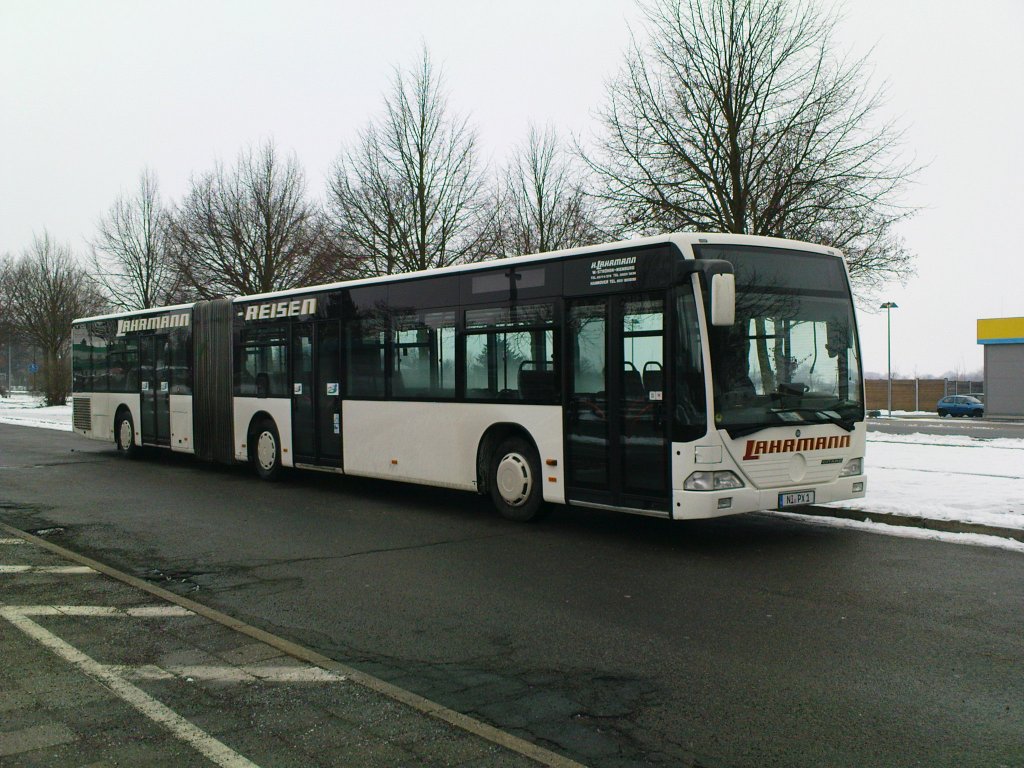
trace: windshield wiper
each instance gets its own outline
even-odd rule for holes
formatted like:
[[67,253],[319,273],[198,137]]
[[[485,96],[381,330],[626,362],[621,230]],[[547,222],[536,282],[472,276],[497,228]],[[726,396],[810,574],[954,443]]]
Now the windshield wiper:
[[[852,432],[855,427],[855,420],[851,418],[845,418],[835,411],[824,409],[804,407],[794,407],[788,408],[780,407],[767,410],[779,419],[779,423],[751,423],[733,426],[727,426],[721,427],[734,439],[755,433],[762,430],[785,425],[794,425],[812,423],[830,423],[838,426],[848,432]],[[781,415],[785,413],[794,413],[811,414],[821,418],[817,421],[811,421],[803,420],[798,422],[785,420]]]
[[748,435],[769,428],[776,426],[776,424],[750,424],[739,426],[726,426],[724,428],[731,438],[734,439]]
[[802,413],[809,413],[823,418],[825,422],[834,424],[849,432],[853,432],[855,425],[854,419],[844,418],[836,411],[804,407],[793,407],[791,408],[783,408],[771,409],[771,412],[778,414],[787,412]]

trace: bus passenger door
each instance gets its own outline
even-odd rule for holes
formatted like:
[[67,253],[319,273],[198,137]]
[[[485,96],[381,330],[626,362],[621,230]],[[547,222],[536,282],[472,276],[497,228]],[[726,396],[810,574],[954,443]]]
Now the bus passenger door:
[[622,334],[618,342],[622,350],[621,374],[624,380],[618,397],[621,404],[620,438],[622,479],[621,490],[625,506],[648,507],[647,499],[657,503],[653,507],[667,510],[670,448],[667,435],[664,369],[665,358],[664,301],[662,297],[631,296],[622,298],[620,320],[616,330]]
[[292,330],[292,438],[295,462],[336,467],[341,467],[341,421],[339,327],[337,321],[295,323]]
[[170,408],[169,404],[170,384],[167,336],[155,334],[139,338],[140,360],[140,395],[141,439],[144,444],[164,446],[170,446]]
[[318,456],[320,464],[337,467],[341,467],[342,456],[340,350],[340,324],[336,321],[322,321],[317,324],[316,362],[318,427]]
[[292,439],[293,461],[299,463],[316,464],[316,410],[314,374],[314,324],[309,322],[293,324],[291,341],[292,361]]
[[669,503],[668,464],[669,445],[666,412],[664,302],[663,296],[627,295],[575,301],[567,304],[567,364],[569,368],[569,391],[566,400],[566,484],[568,500],[655,512],[667,512]]
[[582,500],[602,499],[610,494],[611,486],[609,459],[610,449],[607,372],[608,303],[604,300],[572,302],[567,309],[567,334],[570,353],[567,359],[569,367],[569,392],[566,401],[566,483],[570,498]]

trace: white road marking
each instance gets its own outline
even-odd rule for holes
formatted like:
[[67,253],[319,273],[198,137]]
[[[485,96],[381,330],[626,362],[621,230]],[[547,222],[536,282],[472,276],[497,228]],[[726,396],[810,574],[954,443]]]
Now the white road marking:
[[195,615],[191,610],[177,606],[141,606],[124,609],[115,607],[104,606],[56,605],[37,605],[33,606],[17,606],[19,613],[28,616],[53,616],[57,615],[76,616],[109,617],[136,617],[145,618],[168,617],[185,617]]
[[0,615],[24,633],[101,683],[148,718],[170,731],[173,735],[191,746],[214,763],[225,768],[259,768],[254,763],[203,731],[111,670],[34,622],[15,607],[2,607]]
[[236,666],[182,665],[171,665],[167,666],[147,665],[132,666],[122,665],[112,665],[107,668],[126,679],[141,680],[168,680],[180,678],[189,678],[196,680],[223,682],[255,682],[259,681],[277,683],[308,682],[344,682],[348,677],[313,666],[285,666],[271,667],[251,665]]
[[97,573],[95,570],[86,566],[43,566],[21,565],[0,565],[0,574],[11,573],[37,573],[60,574],[93,574]]
[[128,616],[139,617],[186,617],[195,615],[195,613],[184,607],[171,605],[167,606],[142,606],[126,609],[125,612]]

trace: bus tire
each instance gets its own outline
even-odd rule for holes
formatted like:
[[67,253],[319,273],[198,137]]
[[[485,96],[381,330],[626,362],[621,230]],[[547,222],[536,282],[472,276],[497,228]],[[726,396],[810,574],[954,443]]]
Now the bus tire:
[[114,433],[117,450],[123,455],[128,458],[138,458],[140,452],[135,440],[135,433],[133,421],[130,411],[123,409],[118,412],[115,420]]
[[541,519],[546,511],[542,502],[542,479],[539,458],[535,449],[529,441],[519,436],[510,436],[500,443],[491,458],[489,483],[492,501],[501,515],[507,519],[518,522],[529,522]]
[[281,457],[281,444],[278,431],[272,419],[263,419],[255,425],[249,440],[251,461],[259,477],[266,481],[277,481],[280,477],[282,472]]

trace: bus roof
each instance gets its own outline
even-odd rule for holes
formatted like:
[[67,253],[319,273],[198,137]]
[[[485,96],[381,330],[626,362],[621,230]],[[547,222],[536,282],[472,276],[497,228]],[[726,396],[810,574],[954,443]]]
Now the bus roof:
[[685,256],[691,257],[689,246],[707,243],[734,243],[800,250],[807,250],[840,257],[840,252],[833,248],[799,241],[768,237],[723,233],[672,233],[668,234],[507,258],[498,258],[419,271],[355,279],[319,285],[234,297],[232,303],[238,303],[311,293],[335,289],[394,282],[432,276],[468,272],[506,264],[512,265],[579,256],[590,254],[670,243],[677,245]]
[[[507,258],[495,258],[482,261],[412,272],[355,279],[232,297],[231,302],[237,303],[314,293],[330,290],[409,280],[431,276],[469,272],[502,264],[512,265],[564,258],[671,243],[677,245],[685,257],[692,258],[691,245],[729,243],[812,251],[833,256],[843,256],[836,248],[799,241],[770,237],[723,233],[671,233],[661,235]],[[191,309],[196,303],[175,305],[75,319],[73,323],[104,320],[132,316],[142,316],[174,310]]]
[[73,319],[72,324],[128,317],[146,316],[156,314],[160,314],[171,311],[190,309],[195,306],[195,302],[182,304],[162,306],[116,313],[110,313],[102,315]]

